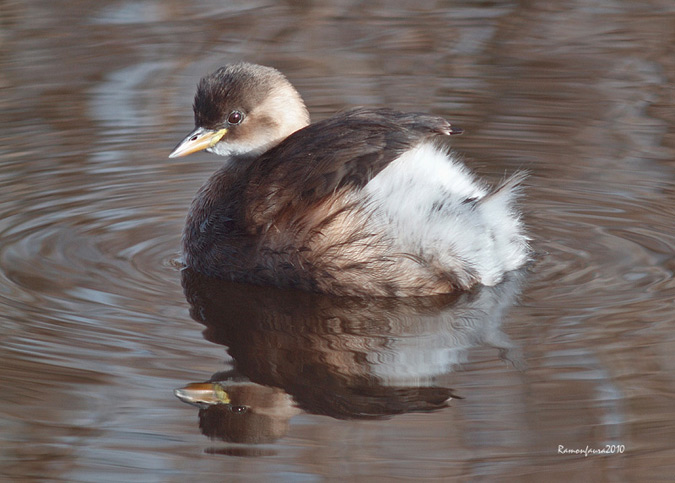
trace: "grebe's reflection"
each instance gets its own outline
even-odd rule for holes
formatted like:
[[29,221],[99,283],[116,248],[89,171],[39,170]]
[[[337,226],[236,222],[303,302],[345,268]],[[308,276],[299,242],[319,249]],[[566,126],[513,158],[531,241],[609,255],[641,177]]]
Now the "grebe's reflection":
[[301,411],[344,419],[377,419],[415,411],[433,411],[445,408],[455,395],[452,390],[438,382],[439,377],[452,371],[453,367],[465,360],[470,347],[486,345],[497,347],[505,358],[513,360],[512,344],[500,328],[503,313],[518,296],[522,273],[513,273],[500,285],[459,294],[419,298],[345,298],[291,290],[232,283],[206,277],[190,270],[183,270],[183,285],[193,318],[206,326],[204,337],[208,340],[226,346],[234,362],[234,370],[215,374],[208,382],[191,384],[175,391],[179,399],[200,407],[200,427],[206,436],[241,443],[269,443],[284,435],[293,416]]

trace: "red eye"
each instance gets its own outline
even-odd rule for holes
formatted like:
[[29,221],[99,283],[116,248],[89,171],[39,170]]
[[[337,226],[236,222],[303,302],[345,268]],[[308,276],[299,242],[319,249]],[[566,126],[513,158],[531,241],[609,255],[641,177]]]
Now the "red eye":
[[232,125],[234,125],[238,124],[242,122],[244,116],[243,115],[240,111],[232,111],[229,115],[227,119],[227,122]]

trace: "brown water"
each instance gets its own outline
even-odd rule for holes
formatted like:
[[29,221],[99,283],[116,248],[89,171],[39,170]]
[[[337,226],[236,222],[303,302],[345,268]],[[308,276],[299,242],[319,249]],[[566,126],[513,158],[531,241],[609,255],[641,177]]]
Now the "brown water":
[[[675,6],[672,1],[482,2],[285,2],[28,0],[0,2],[0,478],[5,480],[120,481],[250,480],[315,481],[330,477],[349,479],[499,479],[562,481],[671,479],[675,473],[675,220]],[[185,295],[177,262],[182,221],[193,194],[219,161],[205,154],[169,161],[166,155],[192,126],[190,104],[197,79],[217,65],[244,59],[281,68],[302,93],[316,120],[344,107],[366,104],[434,112],[450,119],[467,132],[453,142],[471,167],[493,182],[518,169],[530,170],[523,207],[537,257],[535,263],[500,286],[457,297],[370,303],[220,284],[184,272]],[[190,406],[173,396],[175,388],[184,399],[217,398],[230,404]],[[615,454],[560,454],[559,449],[604,449],[608,444]]]

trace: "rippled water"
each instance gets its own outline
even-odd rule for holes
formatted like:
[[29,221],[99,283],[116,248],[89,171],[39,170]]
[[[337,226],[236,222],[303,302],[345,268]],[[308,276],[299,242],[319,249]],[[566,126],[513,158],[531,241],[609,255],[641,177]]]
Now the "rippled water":
[[[652,480],[675,475],[675,285],[673,281],[675,234],[675,58],[672,54],[675,9],[670,1],[488,2],[328,2],[110,1],[41,2],[28,0],[0,4],[0,355],[0,476],[6,480],[123,481],[182,481],[187,478],[317,480],[327,477],[418,479]],[[316,120],[352,105],[380,105],[440,113],[467,131],[453,142],[472,168],[493,182],[520,168],[530,171],[523,207],[537,257],[531,266],[499,286],[453,297],[371,303],[226,284],[179,271],[179,238],[189,201],[218,161],[205,153],[176,161],[165,156],[192,126],[190,106],[196,80],[214,67],[233,60],[247,60],[280,67],[300,90]],[[601,449],[607,446],[622,454],[560,454],[560,449]]]

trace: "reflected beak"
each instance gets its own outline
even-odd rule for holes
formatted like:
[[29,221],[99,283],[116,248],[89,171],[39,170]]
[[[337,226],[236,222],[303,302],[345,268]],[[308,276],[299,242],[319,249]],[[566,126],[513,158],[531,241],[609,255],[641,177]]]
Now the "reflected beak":
[[200,407],[206,407],[217,404],[230,404],[230,397],[221,385],[214,383],[191,383],[184,387],[174,391],[174,394],[182,401]]
[[182,141],[176,146],[169,156],[169,158],[172,158],[184,156],[212,147],[221,140],[223,136],[227,133],[227,128],[215,131],[200,127],[198,127],[193,131]]

